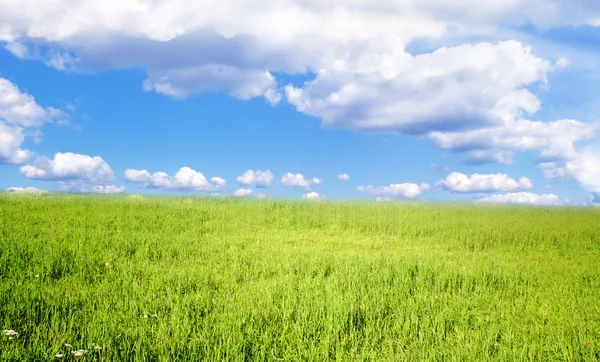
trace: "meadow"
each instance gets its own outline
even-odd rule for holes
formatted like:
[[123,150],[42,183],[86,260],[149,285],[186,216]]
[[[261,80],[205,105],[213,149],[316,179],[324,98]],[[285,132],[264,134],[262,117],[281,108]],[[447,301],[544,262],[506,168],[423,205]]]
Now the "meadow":
[[457,204],[348,202],[298,202],[282,200],[239,200],[219,198],[49,195],[40,197],[0,195],[0,330],[0,361],[204,361],[325,361],[444,360],[448,361],[523,360],[600,360],[600,208],[554,207],[528,207]]

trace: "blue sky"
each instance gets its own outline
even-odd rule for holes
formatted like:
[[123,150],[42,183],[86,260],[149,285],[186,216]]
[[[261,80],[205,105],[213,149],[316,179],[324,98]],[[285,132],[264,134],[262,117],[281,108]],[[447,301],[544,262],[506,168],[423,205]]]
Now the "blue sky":
[[[317,6],[306,1],[286,1],[257,10],[240,1],[208,2],[203,5],[133,0],[106,3],[105,8],[87,0],[63,14],[64,0],[37,7],[25,1],[7,0],[0,9],[0,117],[0,188],[15,191],[30,187],[49,191],[245,195],[262,194],[273,197],[466,200],[543,204],[593,204],[600,196],[600,143],[597,138],[600,116],[600,6],[590,0],[568,5],[563,1],[518,0],[511,7],[498,0],[483,6],[470,1],[446,2],[324,2]],[[208,8],[216,16],[201,16]],[[97,21],[77,22],[79,18],[93,18]]]

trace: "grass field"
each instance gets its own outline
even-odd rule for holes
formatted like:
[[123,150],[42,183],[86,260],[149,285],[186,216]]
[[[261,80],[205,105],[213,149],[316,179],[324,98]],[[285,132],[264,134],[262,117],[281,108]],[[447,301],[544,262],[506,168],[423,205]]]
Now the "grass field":
[[[519,207],[459,205],[263,201],[219,199],[64,196],[35,197],[0,195],[0,329],[16,331],[16,336],[0,335],[0,361],[60,360],[54,355],[63,354],[62,360],[143,361],[201,361],[281,360],[285,361],[362,360],[600,360],[600,209]],[[78,358],[72,351],[89,350]]]

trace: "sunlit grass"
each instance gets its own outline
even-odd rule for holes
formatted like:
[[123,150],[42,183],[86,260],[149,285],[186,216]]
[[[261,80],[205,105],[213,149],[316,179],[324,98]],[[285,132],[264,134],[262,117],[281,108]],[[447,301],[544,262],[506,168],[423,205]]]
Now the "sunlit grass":
[[0,361],[51,360],[187,360],[424,360],[600,360],[600,210],[589,208],[554,208],[458,205],[303,202],[181,198],[61,196],[32,197],[0,195],[0,330]]

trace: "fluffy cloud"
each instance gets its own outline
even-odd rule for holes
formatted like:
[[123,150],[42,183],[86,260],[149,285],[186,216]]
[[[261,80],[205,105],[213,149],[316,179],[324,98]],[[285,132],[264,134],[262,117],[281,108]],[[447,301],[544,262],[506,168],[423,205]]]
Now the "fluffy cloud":
[[32,157],[33,153],[31,151],[22,149],[21,146],[25,137],[22,128],[15,126],[10,126],[0,121],[0,163],[15,164],[22,164]]
[[323,199],[323,196],[322,196],[317,193],[313,191],[303,195],[302,198],[306,200],[318,200]]
[[483,202],[506,203],[522,204],[545,205],[557,205],[561,203],[557,195],[551,194],[544,194],[540,195],[532,193],[526,192],[520,192],[516,193],[495,194],[483,197],[477,200]]
[[241,188],[235,191],[234,191],[232,195],[235,197],[245,197],[253,195],[253,190],[251,189],[245,188]]
[[[106,1],[101,7],[91,0],[79,1],[77,7],[68,8],[69,0],[59,0],[41,5],[34,0],[5,0],[0,8],[3,26],[0,33],[0,39],[11,39],[23,34],[56,40],[74,38],[79,34],[91,30],[107,33],[137,35],[143,38],[165,41],[191,32],[196,29],[214,27],[222,34],[231,37],[237,34],[251,34],[281,42],[292,39],[298,35],[315,33],[330,28],[330,33],[323,32],[322,36],[341,40],[361,36],[371,38],[390,30],[402,31],[407,34],[422,35],[433,32],[428,28],[444,25],[450,25],[474,31],[500,24],[518,25],[528,23],[541,27],[573,25],[600,25],[600,6],[595,0],[580,0],[570,3],[559,0],[492,0],[482,3],[475,0],[418,0],[398,1],[384,0],[376,2],[327,0],[318,2],[312,1],[284,0],[258,9],[254,3],[240,0],[232,0],[217,2],[195,2],[189,3],[160,0],[142,3],[138,1]],[[410,24],[397,24],[393,22],[394,16]],[[90,21],[66,21],[82,17]],[[353,29],[350,25],[357,25],[360,29]],[[370,24],[374,29],[364,28]]]
[[312,187],[320,185],[322,182],[321,178],[313,177],[312,179],[308,179],[303,175],[299,173],[295,174],[289,172],[282,176],[280,181],[282,185],[294,188],[300,190],[304,189],[305,190],[311,190]]
[[126,188],[125,186],[105,185],[96,185],[92,187],[92,192],[104,194],[107,194],[120,193],[124,192]]
[[76,192],[89,192],[106,194],[113,193],[120,193],[124,191],[126,187],[113,185],[110,183],[115,180],[114,172],[106,162],[99,156],[90,157],[92,156],[70,153],[56,153],[53,159],[45,157],[37,158],[33,164],[24,165],[20,169],[21,174],[26,177],[32,179],[54,181],[58,181],[58,186],[61,191]]
[[281,95],[275,89],[277,85],[275,79],[269,71],[247,71],[230,66],[209,64],[191,68],[168,70],[160,72],[151,71],[148,78],[143,85],[144,90],[153,91],[177,98],[185,98],[188,94],[212,91],[219,91],[226,92],[235,97],[244,100],[260,96],[264,96],[270,103],[275,104],[281,99]]
[[575,180],[581,184],[585,190],[593,192],[600,192],[600,152],[585,151],[577,153],[569,160],[560,164],[556,162],[541,163],[538,167],[542,170],[545,177],[551,179],[563,179],[570,178]]
[[58,181],[59,190],[64,191],[72,192],[89,193],[108,194],[112,194],[123,193],[127,187],[122,186],[118,186],[110,184],[104,185],[96,185],[81,181]]
[[237,183],[245,186],[254,185],[259,188],[267,188],[271,187],[274,177],[273,173],[269,170],[265,171],[258,171],[248,170],[242,175],[237,178]]
[[345,174],[341,174],[337,176],[338,179],[346,181],[350,180],[350,176],[348,174],[344,173]]
[[360,185],[357,189],[359,191],[364,191],[369,193],[375,195],[380,198],[397,199],[414,199],[418,197],[422,194],[430,189],[429,185],[424,183],[419,185],[414,183],[404,183],[400,184],[392,184],[388,186],[383,186],[377,187],[370,185],[365,187]]
[[164,172],[156,172],[151,174],[146,170],[141,170],[127,169],[125,172],[125,181],[149,188],[167,191],[189,191],[212,192],[219,192],[225,189],[226,183],[224,179],[217,177],[212,177],[209,182],[203,174],[188,167],[182,167],[173,177]]
[[124,174],[124,180],[127,182],[138,184],[148,184],[151,175],[147,170],[143,170],[127,169]]
[[369,52],[358,55],[356,60],[344,62],[336,69],[319,72],[315,80],[307,83],[301,88],[286,86],[287,99],[300,111],[321,118],[325,127],[342,127],[364,132],[375,131],[401,132],[407,134],[422,135],[434,131],[459,131],[499,125],[523,112],[534,113],[540,108],[540,100],[527,90],[526,86],[545,79],[546,75],[552,68],[550,63],[533,55],[530,48],[514,41],[503,42],[498,44],[484,43],[439,49],[431,53],[414,56],[402,51],[403,44],[399,39],[400,44],[389,43],[387,53],[381,53],[376,61]]
[[58,153],[51,159],[43,157],[37,159],[35,163],[23,166],[20,169],[21,174],[26,177],[31,179],[64,181],[73,180],[85,181],[91,183],[104,183],[112,181],[115,179],[113,171],[105,161],[99,156],[92,157],[85,155],[70,153]]
[[557,162],[546,162],[544,163],[540,163],[538,166],[539,169],[542,170],[544,177],[548,179],[560,179],[568,177],[567,171],[565,167],[560,167]]
[[461,193],[482,193],[504,191],[509,191],[531,189],[533,185],[529,178],[523,177],[517,181],[504,174],[474,174],[470,176],[457,172],[453,172],[444,179],[437,181],[436,186],[441,187],[449,191]]
[[51,122],[62,117],[66,117],[66,115],[60,111],[51,107],[44,108],[37,104],[33,96],[23,92],[14,84],[6,79],[0,77],[0,119],[6,123],[27,128],[39,127],[46,123]]
[[[143,67],[149,73],[144,88],[177,97],[203,91],[224,91],[243,99],[262,95],[273,103],[279,98],[274,72],[293,74],[311,71],[319,74],[320,80],[302,91],[301,99],[292,96],[292,103],[300,102],[308,113],[320,113],[318,102],[330,103],[324,112],[329,124],[336,107],[336,98],[357,95],[350,89],[358,88],[371,99],[375,85],[381,85],[381,103],[373,106],[360,102],[365,115],[374,120],[382,118],[394,108],[387,93],[397,88],[410,97],[419,99],[428,93],[435,98],[420,108],[410,107],[407,115],[401,112],[393,117],[403,118],[398,124],[401,128],[413,123],[410,118],[426,120],[448,102],[428,91],[439,84],[445,90],[469,88],[469,69],[461,76],[458,67],[444,68],[440,60],[446,53],[450,64],[465,63],[476,55],[481,67],[475,66],[474,72],[498,74],[509,69],[530,70],[532,65],[517,56],[512,62],[499,62],[490,67],[496,60],[493,54],[465,49],[440,49],[436,55],[413,58],[404,49],[413,39],[440,38],[452,32],[452,36],[490,35],[497,26],[531,24],[546,26],[572,24],[595,24],[600,19],[594,0],[582,0],[567,6],[564,1],[518,0],[509,2],[498,0],[481,5],[476,1],[459,2],[426,0],[390,1],[323,1],[285,0],[258,7],[249,1],[233,0],[213,2],[174,2],[163,0],[141,3],[137,1],[108,1],[99,6],[94,0],[81,0],[75,7],[67,0],[58,0],[41,5],[33,0],[6,0],[0,6],[0,39],[13,54],[20,57],[37,58],[56,68],[86,71],[110,68]],[[431,74],[423,72],[417,64],[432,59],[439,70]],[[455,115],[466,109],[465,102],[477,106],[476,99],[467,99],[451,108]],[[419,76],[425,82],[416,95],[409,93],[410,86],[418,85]],[[488,92],[495,93],[494,86],[506,89],[505,83],[486,84]],[[472,91],[461,90],[460,94],[482,99]],[[354,115],[349,123],[358,128],[363,127]],[[469,55],[453,59],[463,51]],[[353,115],[350,109],[339,112]],[[484,99],[493,104],[493,96]],[[476,107],[484,115],[489,111]],[[382,104],[381,113],[375,112]],[[394,122],[387,117],[385,123]],[[340,91],[340,97],[332,96]]]
[[19,194],[48,194],[48,191],[43,190],[33,187],[19,188],[21,187],[10,187],[5,190],[5,191],[10,193]]
[[28,160],[33,156],[33,152],[21,148],[22,144],[25,140],[26,136],[34,136],[38,138],[41,134],[39,128],[45,123],[56,121],[60,123],[68,122],[68,116],[62,112],[51,107],[44,108],[37,104],[33,96],[21,91],[15,84],[4,78],[0,78],[0,163],[17,164],[22,164]]
[[459,132],[432,132],[427,136],[440,148],[467,154],[466,163],[497,163],[508,164],[512,162],[513,155],[518,151],[538,151],[542,159],[551,160],[564,160],[576,155],[574,144],[580,141],[593,138],[595,134],[595,126],[574,120],[561,120],[553,122],[549,122],[522,120],[508,120],[499,126],[485,129]]

